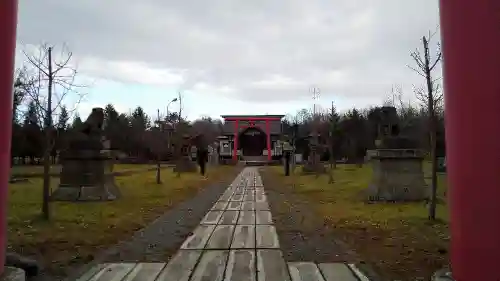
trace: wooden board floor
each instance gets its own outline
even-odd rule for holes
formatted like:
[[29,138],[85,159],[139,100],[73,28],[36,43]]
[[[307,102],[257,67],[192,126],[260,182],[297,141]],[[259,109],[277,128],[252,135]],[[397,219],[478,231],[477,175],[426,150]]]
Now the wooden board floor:
[[101,264],[91,269],[76,281],[227,281],[231,280],[239,281],[370,281],[353,264],[329,263],[317,264],[310,262],[294,262],[286,263],[281,252],[278,236],[273,221],[260,175],[256,167],[247,167],[241,172],[213,206],[190,236],[186,239],[174,257],[167,263],[123,263]]

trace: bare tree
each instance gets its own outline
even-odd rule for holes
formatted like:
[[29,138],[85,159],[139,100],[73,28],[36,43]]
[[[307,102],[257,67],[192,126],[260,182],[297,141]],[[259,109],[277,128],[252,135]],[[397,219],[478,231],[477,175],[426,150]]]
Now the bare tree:
[[54,145],[54,141],[53,134],[55,131],[53,127],[53,117],[69,95],[76,97],[75,106],[71,111],[74,111],[84,95],[77,90],[85,86],[77,85],[75,81],[77,70],[71,63],[72,58],[72,54],[63,46],[59,55],[54,59],[53,47],[46,44],[41,44],[34,53],[23,52],[28,63],[27,67],[30,78],[29,88],[27,93],[36,106],[38,118],[41,126],[43,126],[45,135],[44,156],[43,161],[44,165],[43,182],[43,196],[42,213],[45,220],[50,218],[49,202],[50,194],[50,167],[51,163],[50,158],[51,151]]
[[432,72],[441,60],[442,56],[439,43],[437,45],[437,51],[434,57],[431,57],[429,44],[434,34],[429,33],[428,37],[423,36],[422,40],[423,48],[423,54],[417,49],[410,54],[416,64],[416,67],[408,66],[411,69],[424,78],[426,82],[426,90],[422,89],[416,89],[415,92],[417,98],[423,103],[427,113],[428,119],[430,150],[432,164],[431,177],[431,195],[429,207],[429,220],[435,220],[436,216],[437,173],[437,129],[436,110],[439,110],[443,100],[443,95],[439,88],[439,84],[435,82],[441,78],[433,79]]

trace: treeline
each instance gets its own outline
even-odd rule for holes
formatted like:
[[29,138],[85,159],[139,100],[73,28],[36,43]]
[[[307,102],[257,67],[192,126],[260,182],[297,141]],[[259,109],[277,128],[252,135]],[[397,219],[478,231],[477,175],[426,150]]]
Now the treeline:
[[[156,159],[160,155],[165,160],[169,160],[183,135],[203,134],[207,142],[213,142],[220,133],[222,126],[221,120],[216,120],[206,117],[190,122],[183,118],[179,118],[178,113],[173,112],[165,116],[148,116],[142,107],[137,107],[130,113],[118,112],[112,104],[107,104],[104,109],[105,114],[103,130],[103,134],[110,143],[112,149],[120,153],[123,157],[134,158],[140,161]],[[41,114],[36,100],[26,92],[26,82],[21,74],[17,77],[14,89],[12,131],[12,145],[11,150],[12,164],[40,164],[45,149],[46,131],[44,124],[45,119]],[[70,111],[62,104],[54,114],[55,123],[49,129],[51,136],[51,162],[55,162],[60,151],[64,150],[69,140],[76,137],[79,129],[86,118]]]
[[[344,158],[352,162],[363,161],[366,151],[375,148],[375,142],[377,138],[378,112],[383,105],[369,108],[353,108],[340,114],[335,108],[320,110],[315,114],[307,109],[302,109],[294,115],[287,115],[283,123],[283,129],[288,139],[296,137],[296,144],[298,152],[308,155],[308,143],[315,130],[319,135],[319,143],[323,146],[322,155],[323,160],[329,159],[330,150],[336,159]],[[397,110],[398,117],[397,124],[400,130],[400,135],[406,138],[417,148],[429,152],[430,147],[428,113],[425,108],[417,104],[405,103],[394,104],[394,102],[386,102],[383,106],[394,106]],[[445,151],[444,136],[444,112],[437,112],[437,156],[444,156]]]
[[[214,142],[218,136],[222,134],[222,121],[206,117],[190,122],[173,112],[166,116],[160,117],[160,122],[155,118],[146,114],[142,107],[137,107],[130,113],[118,112],[111,103],[104,107],[105,116],[103,134],[110,141],[112,150],[121,152],[124,156],[141,160],[153,160],[160,154],[162,159],[167,160],[173,156],[175,146],[183,135],[203,134],[208,143]],[[319,135],[320,144],[325,147],[323,157],[328,157],[330,144],[336,159],[346,158],[353,161],[362,160],[368,149],[373,149],[377,135],[377,121],[375,112],[381,107],[374,107],[365,109],[354,108],[343,113],[338,112],[335,108],[314,114],[309,109],[302,109],[294,115],[287,115],[283,121],[283,133],[289,139],[296,136],[298,151],[307,155],[307,145],[315,127]],[[15,93],[12,143],[12,158],[14,164],[38,164],[43,154],[45,135],[42,122],[37,114],[36,103],[28,99],[21,98],[19,91]],[[418,148],[428,151],[430,147],[427,114],[424,108],[410,105],[397,106],[399,127],[402,135],[412,140]],[[77,113],[71,118],[66,106],[61,106],[51,133],[54,142],[50,153],[54,162],[58,152],[64,149],[69,139],[73,137],[84,121]],[[439,113],[438,124],[438,155],[444,155],[444,115]],[[26,103],[16,102],[20,100]]]

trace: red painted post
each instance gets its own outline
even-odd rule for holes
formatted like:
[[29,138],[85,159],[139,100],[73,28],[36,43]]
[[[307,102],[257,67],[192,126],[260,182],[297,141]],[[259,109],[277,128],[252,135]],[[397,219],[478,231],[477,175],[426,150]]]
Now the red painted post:
[[3,273],[5,261],[6,241],[6,231],[8,186],[10,167],[10,152],[11,142],[12,122],[13,80],[14,70],[17,14],[18,0],[2,0],[0,3],[0,107],[0,201],[0,274]]
[[267,120],[265,121],[266,127],[266,138],[267,150],[268,154],[267,157],[268,161],[270,161],[272,160],[271,149],[270,132],[269,120]]
[[236,119],[234,124],[234,131],[233,148],[233,159],[235,162],[239,159],[237,159],[238,141],[239,125],[239,121],[240,120]]
[[451,260],[453,276],[458,281],[500,281],[500,272],[498,268],[500,261],[500,171],[500,15],[500,1],[495,0],[472,1],[468,0],[440,0],[440,6],[444,70],[447,164],[451,213]]

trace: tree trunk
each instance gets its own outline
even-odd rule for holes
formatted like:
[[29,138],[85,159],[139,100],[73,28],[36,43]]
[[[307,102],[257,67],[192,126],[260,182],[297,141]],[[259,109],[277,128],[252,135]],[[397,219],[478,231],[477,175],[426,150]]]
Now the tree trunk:
[[160,158],[158,155],[157,164],[156,179],[156,183],[159,184],[161,184],[161,170],[160,172],[161,168]]
[[436,136],[437,135],[436,130],[437,130],[435,116],[435,105],[431,72],[430,63],[430,57],[428,43],[427,39],[424,36],[422,40],[424,46],[425,72],[427,88],[428,96],[428,121],[430,132],[431,160],[431,193],[429,207],[429,220],[436,220],[436,215],[437,173]]
[[431,143],[431,195],[429,207],[429,219],[431,220],[435,220],[436,218],[437,192],[437,167],[436,134],[436,130],[432,130],[430,139]]
[[332,142],[334,141],[331,141],[330,146],[330,151],[329,160],[330,164],[329,171],[329,178],[328,182],[329,184],[333,184],[334,183],[333,172],[334,168],[335,170],[335,158],[333,155],[333,146]]
[[52,144],[51,141],[51,137],[52,113],[52,85],[53,79],[52,74],[51,47],[48,50],[48,81],[48,97],[46,114],[45,119],[45,137],[46,139],[45,144],[44,155],[43,188],[43,194],[42,213],[44,219],[49,220],[50,218],[49,202],[50,198],[50,168],[51,164],[50,160],[51,148]]

